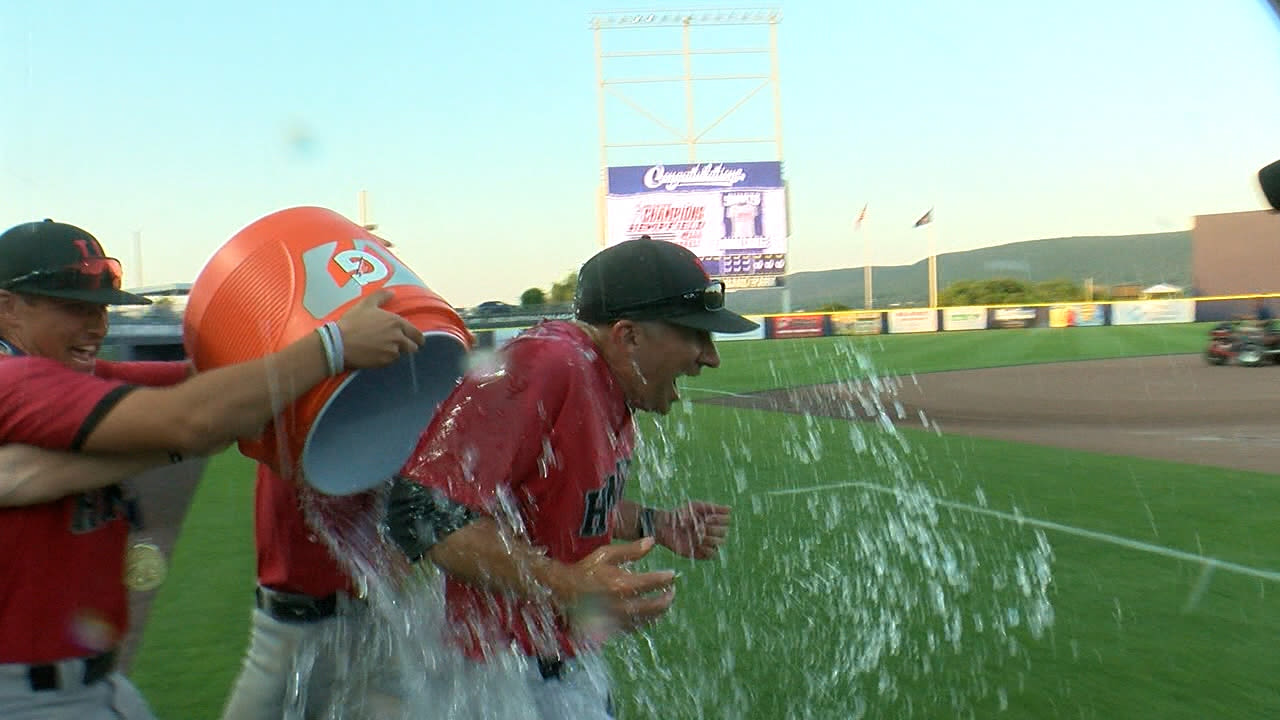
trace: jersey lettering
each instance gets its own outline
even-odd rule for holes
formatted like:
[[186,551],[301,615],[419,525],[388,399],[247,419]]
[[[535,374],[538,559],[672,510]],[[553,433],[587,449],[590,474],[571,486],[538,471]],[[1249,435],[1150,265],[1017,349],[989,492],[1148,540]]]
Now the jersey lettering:
[[73,534],[85,534],[98,529],[121,517],[124,504],[123,494],[119,485],[84,492],[76,496],[74,506],[72,510],[70,530]]
[[626,478],[626,461],[619,461],[614,472],[607,477],[601,487],[584,493],[583,517],[580,529],[580,536],[586,538],[603,536],[608,530],[608,518],[621,496]]

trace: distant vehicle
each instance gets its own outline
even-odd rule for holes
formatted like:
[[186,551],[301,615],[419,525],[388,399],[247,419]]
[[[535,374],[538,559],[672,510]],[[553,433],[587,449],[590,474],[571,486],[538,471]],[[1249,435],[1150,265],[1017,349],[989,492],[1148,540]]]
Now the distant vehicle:
[[543,319],[569,319],[573,317],[572,303],[559,303],[530,306],[513,305],[500,301],[488,301],[466,309],[460,313],[461,318],[472,327],[483,329],[502,327],[531,326]]
[[1272,320],[1261,326],[1252,321],[1221,322],[1211,329],[1209,343],[1206,352],[1206,360],[1212,365],[1224,365],[1233,361],[1242,366],[1255,367],[1269,362],[1280,363],[1280,330]]
[[469,309],[465,314],[468,317],[485,317],[500,316],[512,314],[518,311],[519,307],[500,301],[485,301]]

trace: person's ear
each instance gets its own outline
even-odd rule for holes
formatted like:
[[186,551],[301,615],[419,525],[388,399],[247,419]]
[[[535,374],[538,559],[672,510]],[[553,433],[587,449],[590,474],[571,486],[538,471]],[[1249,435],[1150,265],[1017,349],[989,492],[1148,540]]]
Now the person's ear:
[[611,341],[616,347],[628,351],[632,350],[639,343],[640,327],[636,322],[628,319],[623,319],[617,321],[610,326],[608,335]]
[[7,325],[13,320],[16,314],[16,309],[19,299],[17,294],[7,290],[0,290],[0,319],[3,319]]

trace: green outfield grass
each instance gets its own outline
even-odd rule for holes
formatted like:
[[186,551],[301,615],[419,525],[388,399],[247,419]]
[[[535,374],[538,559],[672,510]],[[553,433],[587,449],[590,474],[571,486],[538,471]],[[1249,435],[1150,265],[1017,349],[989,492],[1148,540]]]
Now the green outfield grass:
[[[1280,569],[1280,492],[1271,476],[721,407],[688,404],[660,422],[644,420],[642,449],[628,494],[666,504],[689,496],[728,500],[736,509],[733,537],[719,561],[692,563],[657,554],[646,563],[682,570],[676,610],[643,637],[620,641],[613,654],[623,717],[636,718],[929,718],[1255,718],[1280,714],[1277,584],[1244,573],[1172,556],[1182,552],[1259,569]],[[171,578],[160,590],[133,674],[163,720],[215,718],[245,647],[252,582],[252,466],[231,452],[211,462],[177,548]],[[869,362],[883,374],[1201,350],[1203,325],[992,332],[721,344],[725,367],[698,378],[698,390],[741,391],[824,382],[858,376]],[[1045,616],[1040,597],[1050,600],[1054,623],[1037,634],[1032,626]],[[1122,548],[1115,538],[1147,543],[1155,549]],[[1052,580],[1040,591],[1036,572],[1047,569]],[[990,515],[1009,512],[1023,523]]]
[[[689,438],[674,441],[680,482],[652,494],[671,502],[684,492],[730,499],[738,514],[733,543],[723,563],[654,562],[683,570],[677,614],[649,635],[656,649],[632,642],[619,652],[621,696],[640,708],[628,717],[847,718],[863,707],[868,718],[1257,718],[1280,714],[1274,639],[1280,628],[1280,585],[1218,569],[1198,588],[1205,565],[1057,531],[1043,531],[1052,549],[1052,582],[1048,590],[1056,622],[1037,639],[1027,628],[1027,596],[1016,588],[992,589],[996,577],[1014,578],[1019,562],[1035,558],[1036,527],[974,514],[962,507],[937,507],[937,524],[926,522],[928,504],[843,483],[928,491],[942,501],[996,510],[1258,568],[1280,569],[1280,491],[1273,476],[907,431],[909,454],[896,453],[912,479],[895,478],[891,465],[851,453],[847,422],[817,419],[808,423],[789,416],[701,406],[688,418]],[[973,587],[961,593],[914,554],[931,547],[969,548],[980,561],[963,576]],[[961,645],[929,650],[928,635],[943,637],[946,624],[930,602],[931,580],[946,593],[946,606],[960,609]],[[885,635],[885,613],[903,634],[902,646],[866,669],[857,654]],[[724,435],[751,449],[749,462],[740,451],[692,452],[692,448],[716,447]],[[822,457],[808,462],[795,443],[816,436]],[[865,430],[869,442],[892,454],[895,436]],[[1022,613],[1021,623],[998,630],[995,623],[1009,607]],[[859,534],[887,544],[869,553],[859,547]],[[744,470],[744,478],[725,480],[726,464]],[[880,562],[898,569],[881,578],[875,571]],[[894,523],[908,530],[894,542]]]
[[1203,352],[1211,323],[1175,325],[1117,326],[1062,329],[1041,328],[1012,330],[814,338],[764,342],[740,341],[718,343],[723,367],[690,383],[694,386],[741,392],[830,382],[857,374],[851,362],[835,362],[855,350],[866,354],[881,373],[928,372],[1063,361]]
[[218,717],[229,688],[239,670],[241,654],[246,646],[255,579],[255,554],[253,538],[253,496],[254,464],[233,449],[211,459],[194,496],[175,550],[168,578],[157,594],[131,675],[151,703],[160,720],[198,720]]

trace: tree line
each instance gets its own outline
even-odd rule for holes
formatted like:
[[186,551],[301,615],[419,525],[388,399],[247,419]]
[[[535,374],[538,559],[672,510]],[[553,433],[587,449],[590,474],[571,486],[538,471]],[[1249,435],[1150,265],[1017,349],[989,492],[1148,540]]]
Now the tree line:
[[[1032,283],[1014,278],[993,278],[980,280],[964,280],[953,283],[939,292],[938,304],[945,307],[1034,304],[1064,302],[1105,301],[1110,299],[1109,293],[1103,288],[1096,288],[1090,295],[1083,286],[1068,279],[1058,279]],[[852,309],[839,303],[830,303],[817,309],[822,312],[830,312]]]
[[[1067,279],[1058,279],[1032,283],[1014,278],[993,278],[980,280],[964,280],[953,283],[939,292],[939,304],[943,306],[999,305],[1086,301],[1086,300],[1103,301],[1110,299],[1105,289],[1095,289],[1091,298],[1082,285]],[[569,272],[563,279],[553,282],[549,292],[537,287],[527,288],[520,296],[520,305],[525,307],[572,302],[576,290],[577,278],[576,272]],[[831,303],[818,308],[819,311],[840,311],[851,309],[839,303]]]
[[1012,278],[997,278],[984,280],[966,280],[953,283],[939,293],[939,304],[946,306],[1048,303],[1093,300],[1103,301],[1109,299],[1107,292],[1096,289],[1090,298],[1083,286],[1068,279],[1059,279],[1032,283]]
[[537,287],[527,288],[520,296],[520,305],[526,307],[548,304],[567,303],[572,302],[576,291],[577,279],[576,271],[571,271],[561,280],[553,283],[549,292]]

